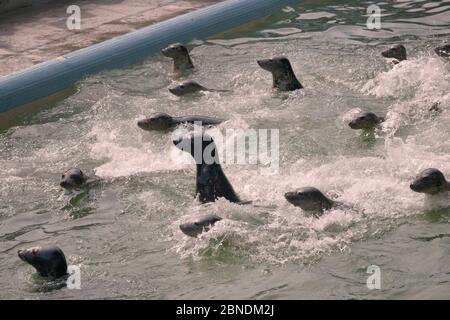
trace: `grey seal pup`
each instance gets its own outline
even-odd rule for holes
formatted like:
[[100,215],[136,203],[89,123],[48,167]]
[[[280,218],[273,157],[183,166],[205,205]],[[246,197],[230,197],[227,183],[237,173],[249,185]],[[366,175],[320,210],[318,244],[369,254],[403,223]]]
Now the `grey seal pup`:
[[217,125],[226,120],[223,119],[196,115],[175,117],[165,113],[155,113],[149,117],[138,121],[137,124],[141,129],[148,131],[154,130],[159,131],[164,131],[169,130],[181,124],[189,123],[190,125],[195,123],[204,126],[213,125]]
[[383,51],[382,51],[381,55],[386,58],[391,58],[395,59],[393,63],[397,64],[402,61],[407,60],[407,54],[406,49],[403,45],[399,44],[397,44]]
[[203,91],[214,92],[230,92],[230,90],[213,89],[207,88],[201,85],[197,82],[192,80],[188,80],[168,89],[171,93],[177,96],[181,96],[192,95]]
[[321,214],[325,211],[342,204],[329,198],[316,188],[312,187],[305,187],[299,189],[295,191],[285,193],[285,197],[288,202],[295,206],[300,208],[305,211],[312,211]]
[[180,230],[186,235],[192,237],[196,237],[202,233],[208,231],[213,227],[215,223],[222,220],[223,219],[218,216],[213,214],[208,214],[206,215],[201,217],[193,221],[184,223],[179,226]]
[[292,91],[304,88],[303,87],[295,75],[290,62],[287,58],[283,56],[267,59],[257,60],[258,65],[263,69],[272,73],[273,81],[273,87],[281,91]]
[[375,130],[383,121],[384,123],[384,118],[378,116],[372,112],[371,112],[364,111],[357,114],[355,114],[349,123],[348,122],[349,127],[355,130],[359,130],[370,131]]
[[84,174],[82,170],[78,168],[71,168],[62,174],[60,183],[59,184],[61,187],[67,190],[80,189],[80,188],[89,187],[101,180],[98,176],[88,176]]
[[51,245],[53,246],[38,246],[26,249],[18,250],[18,255],[21,260],[33,266],[42,277],[47,277],[58,278],[67,275],[67,264],[65,256],[62,250],[59,247]]
[[188,51],[186,47],[179,43],[174,43],[165,48],[161,50],[162,54],[167,57],[172,58],[174,63],[173,66],[173,71],[176,73],[181,73],[194,68],[194,66]]
[[410,189],[415,192],[433,195],[439,194],[450,191],[450,183],[446,179],[444,175],[440,170],[433,168],[429,168],[422,171],[418,174],[414,180],[410,185]]
[[61,187],[65,189],[72,189],[79,188],[85,185],[89,178],[89,177],[84,174],[79,168],[71,168],[62,174],[60,184]]

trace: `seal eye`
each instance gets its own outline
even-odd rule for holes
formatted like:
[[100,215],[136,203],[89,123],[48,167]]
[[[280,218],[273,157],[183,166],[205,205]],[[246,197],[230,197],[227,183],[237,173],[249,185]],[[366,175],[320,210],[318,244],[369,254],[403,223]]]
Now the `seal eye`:
[[182,89],[185,88],[184,85],[180,85],[181,90]]
[[200,225],[198,222],[194,222],[195,227],[196,226],[200,226]]
[[63,173],[61,177],[63,180],[65,177],[65,175]]

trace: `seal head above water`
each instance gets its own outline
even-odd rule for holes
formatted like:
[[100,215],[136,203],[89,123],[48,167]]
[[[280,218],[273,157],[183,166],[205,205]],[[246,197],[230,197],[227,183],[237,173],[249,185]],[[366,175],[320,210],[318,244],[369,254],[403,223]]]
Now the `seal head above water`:
[[216,92],[229,92],[229,90],[212,89],[204,87],[197,82],[192,80],[188,80],[168,89],[173,94],[177,96],[183,96],[195,94],[203,91]]
[[417,175],[415,179],[410,185],[410,189],[416,192],[421,193],[433,195],[442,193],[450,191],[450,183],[446,179],[444,175],[440,170],[433,168],[429,168],[422,171]]
[[181,231],[188,236],[192,237],[196,237],[202,233],[208,231],[213,227],[215,223],[223,219],[213,214],[209,214],[204,216],[203,216],[194,221],[190,222],[184,223],[179,226]]
[[399,44],[397,44],[393,46],[386,50],[385,50],[381,53],[383,57],[388,58],[392,58],[397,60],[397,63],[402,61],[407,60],[407,54],[406,49],[403,45]]
[[285,195],[286,200],[290,203],[300,208],[305,211],[313,211],[321,213],[325,210],[328,210],[338,203],[332,200],[326,196],[319,190],[313,187],[305,187],[292,192],[287,192]]
[[174,43],[163,49],[161,51],[164,56],[172,58],[174,62],[173,69],[174,72],[179,73],[194,68],[188,49],[180,43]]
[[165,113],[155,113],[149,117],[138,121],[137,124],[141,129],[149,131],[154,130],[159,131],[163,131],[168,130],[178,125],[186,123],[192,124],[205,125],[205,126],[212,125],[216,125],[221,123],[225,120],[206,116],[200,116],[196,115],[188,116],[174,117],[169,115]]
[[89,178],[89,177],[84,174],[79,168],[72,168],[63,173],[60,182],[60,186],[65,189],[74,189],[79,188],[85,185],[85,184]]
[[41,276],[45,277],[49,277],[58,278],[63,276],[67,274],[67,264],[65,256],[63,252],[59,247],[55,246],[37,246],[31,248],[18,250],[18,255],[21,260],[33,266],[38,272]]
[[272,73],[273,81],[273,87],[281,91],[292,91],[303,88],[303,87],[295,75],[290,62],[286,57],[282,56],[268,59],[257,60],[258,65],[265,70]]
[[355,130],[363,130],[367,131],[374,130],[378,125],[384,121],[384,118],[378,116],[371,112],[368,112],[364,111],[354,115],[351,121],[348,123],[349,127]]

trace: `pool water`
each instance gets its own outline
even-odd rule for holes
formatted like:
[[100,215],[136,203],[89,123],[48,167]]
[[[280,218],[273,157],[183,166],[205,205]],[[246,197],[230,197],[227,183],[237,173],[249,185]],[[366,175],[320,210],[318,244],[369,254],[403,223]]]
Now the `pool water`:
[[[450,298],[450,199],[446,196],[429,198],[408,189],[418,171],[435,166],[450,178],[450,65],[432,51],[450,39],[450,1],[408,1],[379,3],[382,10],[381,30],[368,30],[366,26],[368,1],[309,1],[284,9],[256,25],[254,29],[226,33],[217,38],[193,41],[189,46],[196,70],[188,77],[176,77],[171,72],[171,61],[159,54],[131,68],[109,71],[78,82],[76,94],[20,119],[19,123],[0,132],[0,298],[57,299],[311,299]],[[172,145],[172,133],[143,131],[135,124],[138,120],[155,112],[165,112],[175,116],[198,114],[228,119],[217,129],[279,129],[279,174],[263,175],[258,164],[223,164],[224,171],[239,196],[254,203],[242,206],[222,200],[202,206],[195,198],[195,165]],[[36,276],[34,269],[17,258],[17,249],[44,244],[58,244],[66,254],[69,263],[81,267],[81,290],[51,289]],[[318,219],[289,204],[283,194],[303,186],[315,186],[334,199],[351,205],[334,209]],[[286,55],[305,90],[281,94],[271,89],[272,77],[256,64],[256,59]],[[350,129],[346,122],[349,111],[356,108],[371,111],[386,117],[381,130],[372,138]],[[74,166],[103,178],[100,184],[84,192],[64,192],[58,185],[61,173]],[[211,213],[225,218],[197,239],[184,236],[178,225],[199,215]],[[188,78],[211,88],[228,89],[232,92],[208,92],[196,97],[179,98],[170,94],[167,88]],[[394,43],[405,44],[409,59],[393,67],[379,53]],[[381,273],[381,289],[370,291],[366,285],[369,265],[379,266]],[[429,108],[439,102],[440,113],[430,113]]]

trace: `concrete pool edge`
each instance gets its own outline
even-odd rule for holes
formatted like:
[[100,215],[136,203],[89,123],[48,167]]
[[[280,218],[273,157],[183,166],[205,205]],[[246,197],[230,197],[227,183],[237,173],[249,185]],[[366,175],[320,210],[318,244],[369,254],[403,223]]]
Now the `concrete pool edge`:
[[78,81],[89,75],[105,70],[122,67],[136,63],[158,52],[164,47],[171,43],[177,42],[186,43],[195,39],[202,39],[249,23],[269,15],[285,6],[298,1],[290,0],[228,0],[158,23],[154,24],[136,31],[116,37],[94,45],[36,65],[14,74],[8,75],[0,78],[0,117],[12,110],[56,94],[67,89]]

